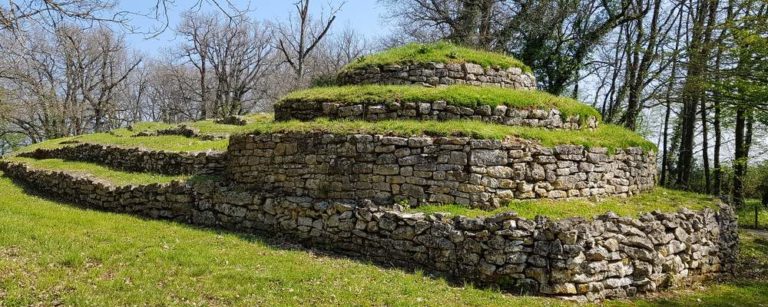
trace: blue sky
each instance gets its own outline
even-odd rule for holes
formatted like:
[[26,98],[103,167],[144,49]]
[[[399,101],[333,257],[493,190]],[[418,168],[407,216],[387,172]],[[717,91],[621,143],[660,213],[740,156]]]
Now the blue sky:
[[[346,0],[340,12],[334,25],[334,29],[340,30],[347,25],[368,38],[375,38],[387,35],[392,29],[380,18],[385,9],[375,0]],[[160,35],[154,38],[147,39],[145,35],[135,34],[126,35],[126,40],[131,47],[147,54],[158,54],[164,48],[176,44],[173,30],[178,23],[182,12],[191,8],[197,0],[176,0],[174,6],[169,9],[169,28]],[[230,0],[234,5],[242,9],[250,7],[248,14],[252,19],[259,20],[279,21],[287,19],[290,14],[295,14],[294,0]],[[155,0],[120,0],[119,9],[135,12],[147,12],[155,5]],[[329,3],[335,7],[343,0],[312,0],[310,4],[311,8],[310,12],[318,16],[321,11],[329,12]],[[160,22],[138,16],[133,18],[131,22],[132,26],[139,28],[143,31],[147,31],[153,26],[160,26]],[[208,4],[203,4],[201,11],[214,11],[218,9]]]

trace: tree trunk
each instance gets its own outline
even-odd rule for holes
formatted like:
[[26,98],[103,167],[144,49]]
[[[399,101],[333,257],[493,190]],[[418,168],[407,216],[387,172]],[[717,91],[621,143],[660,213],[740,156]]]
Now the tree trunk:
[[733,204],[737,209],[741,209],[744,204],[744,181],[746,173],[747,161],[746,134],[746,111],[743,106],[737,106],[735,124],[735,150],[733,166],[734,169],[732,199]]
[[690,189],[690,182],[692,171],[697,108],[702,97],[704,80],[706,73],[706,66],[709,55],[709,43],[718,5],[717,0],[702,0],[698,5],[693,25],[691,42],[688,49],[689,59],[686,80],[682,92],[683,109],[680,115],[682,122],[680,149],[677,170],[678,174],[676,186],[686,189]]
[[663,132],[662,167],[660,181],[660,185],[667,186],[668,181],[667,176],[669,169],[669,162],[668,143],[669,121],[671,113],[671,98],[667,97],[666,105],[666,109],[664,123]]
[[711,192],[711,186],[710,169],[708,151],[709,148],[708,143],[708,137],[706,109],[706,99],[702,96],[701,103],[701,114],[702,136],[702,160],[704,169],[705,185],[705,193],[708,194]]

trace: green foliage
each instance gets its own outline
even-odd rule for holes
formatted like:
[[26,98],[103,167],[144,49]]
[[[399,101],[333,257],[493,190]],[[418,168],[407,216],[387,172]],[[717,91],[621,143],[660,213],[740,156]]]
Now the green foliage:
[[699,210],[706,207],[715,208],[717,203],[711,196],[661,188],[657,188],[652,191],[644,192],[630,198],[610,197],[596,201],[585,199],[561,200],[542,199],[530,200],[520,200],[512,201],[508,205],[492,211],[473,209],[460,205],[431,205],[418,207],[412,210],[419,212],[430,213],[441,212],[453,215],[461,215],[471,217],[488,216],[510,211],[517,212],[519,216],[531,219],[539,215],[555,219],[574,217],[590,218],[611,211],[621,216],[627,216],[636,217],[643,213],[659,210],[663,212],[675,212],[683,207],[693,210]]
[[590,106],[569,98],[556,96],[543,92],[528,90],[517,90],[494,87],[482,87],[461,85],[431,88],[427,87],[387,85],[364,85],[360,86],[322,87],[293,92],[282,98],[276,105],[307,102],[333,102],[345,104],[383,104],[397,102],[432,102],[442,100],[451,105],[470,107],[475,107],[479,105],[489,105],[493,107],[501,105],[522,109],[539,108],[557,108],[564,115],[579,115],[583,117],[593,116],[600,119],[600,113]]
[[127,172],[111,169],[98,164],[85,162],[71,161],[67,161],[59,159],[43,159],[39,160],[30,158],[12,157],[7,159],[8,161],[22,163],[32,168],[36,169],[66,172],[66,173],[83,175],[109,182],[115,185],[143,185],[155,183],[169,183],[173,181],[186,181],[190,176],[173,176],[149,173]]
[[379,53],[362,57],[344,67],[341,71],[350,70],[382,65],[393,64],[425,63],[429,62],[444,63],[471,63],[478,64],[484,67],[499,67],[504,69],[512,67],[516,67],[521,69],[526,72],[530,73],[531,69],[520,61],[510,56],[455,45],[448,42],[438,42],[429,44],[411,43],[403,46],[390,49]]

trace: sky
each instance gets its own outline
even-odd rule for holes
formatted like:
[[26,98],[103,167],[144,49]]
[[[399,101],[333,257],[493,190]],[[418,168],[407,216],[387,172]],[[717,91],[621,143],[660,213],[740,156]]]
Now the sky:
[[[367,38],[372,39],[385,36],[392,30],[381,17],[384,12],[384,7],[375,0],[311,0],[310,5],[310,14],[318,16],[323,12],[327,15],[332,7],[336,7],[343,2],[342,10],[337,14],[337,18],[332,29],[340,30],[348,26]],[[168,9],[169,28],[156,37],[149,38],[143,34],[127,34],[126,38],[128,45],[146,54],[153,55],[161,53],[163,49],[177,43],[173,29],[179,24],[182,12],[192,9],[197,0],[175,0],[173,6]],[[256,21],[276,21],[287,20],[289,15],[295,14],[294,0],[230,0],[232,4],[241,9],[249,8],[247,15]],[[145,14],[151,10],[157,0],[120,0],[118,9]],[[148,32],[154,27],[162,26],[162,22],[139,16],[133,16],[130,25],[144,32]],[[218,11],[217,7],[205,2],[200,9],[203,12],[211,12]],[[219,3],[226,3],[226,0],[220,0]]]

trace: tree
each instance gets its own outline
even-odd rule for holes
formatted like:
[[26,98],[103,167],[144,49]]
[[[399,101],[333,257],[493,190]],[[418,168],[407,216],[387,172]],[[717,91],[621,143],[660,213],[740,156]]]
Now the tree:
[[14,37],[8,37],[0,42],[4,50],[0,67],[0,79],[7,91],[7,99],[12,111],[0,115],[15,127],[16,131],[23,133],[34,142],[46,139],[94,131],[103,131],[114,127],[111,122],[118,111],[115,92],[141,60],[128,58],[123,40],[104,27],[88,29],[74,26],[62,25],[52,33],[42,30],[20,34]]
[[681,135],[677,171],[676,185],[683,188],[690,188],[689,182],[693,164],[694,144],[698,108],[701,102],[706,85],[706,76],[707,66],[711,45],[712,31],[715,26],[718,0],[703,0],[696,2],[691,1],[691,7],[694,11],[693,23],[691,33],[691,40],[687,48],[688,60],[686,71],[686,77],[681,94],[682,109],[680,114],[681,122]]
[[227,18],[225,22],[218,15],[203,15],[195,13],[186,13],[178,32],[186,41],[180,48],[180,55],[195,67],[198,75],[200,110],[200,118],[221,117],[241,114],[249,110],[254,101],[260,100],[265,90],[264,81],[268,69],[274,65],[270,31],[267,27],[263,26],[244,17]]
[[427,36],[433,40],[446,39],[484,49],[507,52],[515,55],[526,64],[532,67],[541,86],[548,92],[560,94],[578,79],[578,72],[582,69],[590,53],[610,31],[627,22],[640,18],[645,15],[646,9],[629,0],[595,2],[583,0],[566,1],[544,0],[512,1],[498,0],[384,0],[393,12],[389,17],[398,21],[403,33],[410,34],[415,38],[422,39]]
[[733,166],[734,170],[732,198],[735,206],[740,209],[744,204],[744,191],[750,150],[753,140],[754,126],[757,120],[767,121],[768,103],[768,4],[748,1],[744,7],[747,13],[728,25],[731,45],[726,55],[734,65],[721,71],[722,76],[716,86],[719,96],[724,97],[735,114],[735,149]]
[[276,34],[278,40],[277,49],[283,56],[283,60],[291,67],[295,75],[295,81],[299,84],[303,83],[306,72],[307,61],[310,57],[317,46],[327,35],[336,18],[336,13],[340,10],[343,5],[331,9],[330,17],[326,18],[321,16],[318,20],[314,20],[309,11],[310,0],[301,0],[294,4],[296,11],[296,17],[291,16],[288,23],[283,23],[277,27]]

